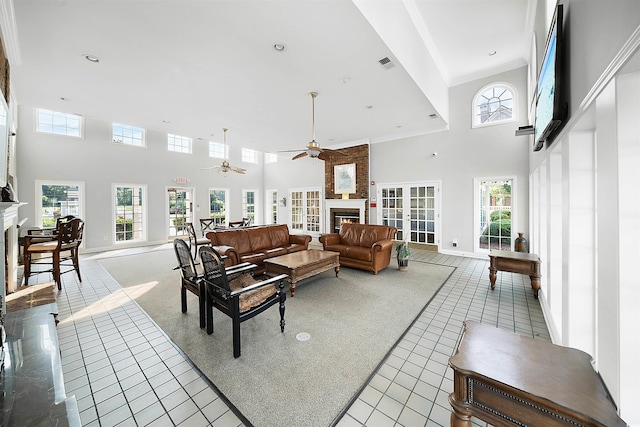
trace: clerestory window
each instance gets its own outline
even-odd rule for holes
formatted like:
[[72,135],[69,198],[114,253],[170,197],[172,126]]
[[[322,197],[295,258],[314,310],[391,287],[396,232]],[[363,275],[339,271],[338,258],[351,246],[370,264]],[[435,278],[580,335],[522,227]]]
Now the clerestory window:
[[473,105],[474,116],[473,119],[473,127],[478,127],[512,121],[516,119],[516,112],[515,108],[516,102],[516,92],[509,84],[503,83],[495,83],[481,89],[474,98]]
[[112,125],[112,142],[125,145],[129,145],[141,147],[145,147],[146,146],[144,129],[137,127],[126,125],[114,123]]
[[82,138],[82,117],[78,115],[59,112],[38,108],[37,111],[37,131],[40,132]]
[[168,134],[168,150],[170,151],[186,153],[192,153],[192,139],[188,137],[171,134]]

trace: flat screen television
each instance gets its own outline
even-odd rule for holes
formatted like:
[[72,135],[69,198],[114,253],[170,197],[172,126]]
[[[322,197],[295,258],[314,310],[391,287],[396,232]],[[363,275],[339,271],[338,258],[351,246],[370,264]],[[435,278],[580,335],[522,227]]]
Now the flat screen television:
[[564,46],[563,35],[563,7],[560,3],[556,8],[546,42],[544,56],[538,77],[535,96],[534,148],[536,152],[543,147],[545,142],[552,142],[567,116],[567,109],[565,75]]

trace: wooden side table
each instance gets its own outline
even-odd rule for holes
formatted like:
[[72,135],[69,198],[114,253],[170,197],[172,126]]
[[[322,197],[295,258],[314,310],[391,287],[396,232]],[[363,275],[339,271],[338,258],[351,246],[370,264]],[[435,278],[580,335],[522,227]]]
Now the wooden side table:
[[455,355],[448,360],[454,372],[454,392],[450,394],[449,401],[452,407],[450,425],[456,427],[472,427],[471,417],[476,417],[495,426],[590,426],[607,427],[626,426],[625,422],[619,417],[600,377],[593,369],[590,356],[582,351],[530,338],[472,321],[465,321],[463,335]]
[[497,271],[502,271],[529,275],[535,299],[538,299],[538,292],[540,288],[540,258],[535,254],[496,250],[492,250],[489,255],[490,261],[489,273],[491,290],[495,290],[496,275]]

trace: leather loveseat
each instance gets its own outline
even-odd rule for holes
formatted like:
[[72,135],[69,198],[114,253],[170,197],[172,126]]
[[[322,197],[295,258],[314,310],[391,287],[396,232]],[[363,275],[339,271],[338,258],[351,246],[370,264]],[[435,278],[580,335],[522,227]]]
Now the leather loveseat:
[[266,268],[263,263],[265,259],[299,251],[307,250],[312,236],[306,235],[289,234],[289,230],[286,224],[273,225],[259,226],[237,229],[216,230],[208,232],[206,236],[211,242],[212,247],[221,255],[229,257],[224,263],[229,266],[244,262],[254,263],[258,266],[253,273],[257,275],[262,274]]
[[334,233],[322,235],[319,239],[323,246],[324,250],[339,252],[340,265],[370,271],[375,274],[389,265],[393,243],[397,228],[390,226],[366,224],[359,224],[343,223],[338,234]]

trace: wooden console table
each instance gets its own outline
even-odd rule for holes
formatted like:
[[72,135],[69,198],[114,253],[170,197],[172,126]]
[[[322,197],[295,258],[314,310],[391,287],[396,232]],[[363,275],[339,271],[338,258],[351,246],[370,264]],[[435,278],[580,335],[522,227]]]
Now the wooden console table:
[[491,290],[495,290],[496,274],[497,271],[502,271],[529,275],[535,299],[538,299],[538,292],[540,288],[540,258],[535,254],[496,250],[491,250],[489,255],[490,261],[489,273]]
[[448,360],[454,372],[454,392],[450,394],[449,401],[452,407],[450,425],[457,427],[472,427],[471,418],[476,417],[495,426],[600,426],[605,427],[626,426],[625,422],[619,417],[598,374],[593,369],[590,356],[582,351],[522,336],[490,326],[471,321],[465,321],[463,335],[455,355]]

